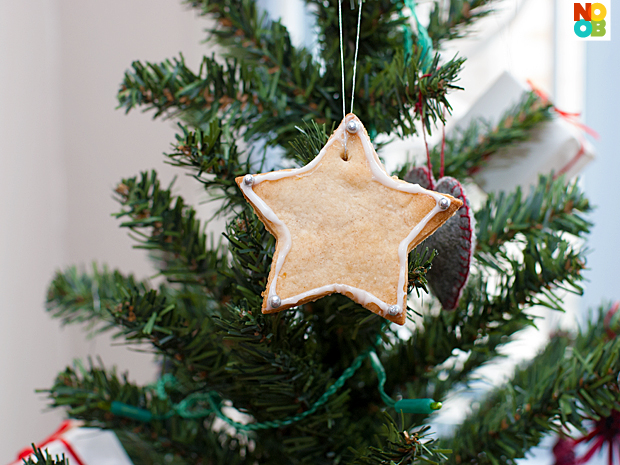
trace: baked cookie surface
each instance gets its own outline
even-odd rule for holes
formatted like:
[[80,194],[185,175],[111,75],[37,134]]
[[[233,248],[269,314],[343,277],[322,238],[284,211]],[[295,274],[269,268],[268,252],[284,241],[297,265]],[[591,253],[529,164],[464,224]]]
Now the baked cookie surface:
[[263,313],[272,313],[303,304],[335,292],[346,295],[366,308],[396,323],[403,324],[406,319],[406,300],[408,252],[431,234],[459,209],[462,202],[448,195],[433,192],[389,176],[382,165],[361,122],[355,115],[349,113],[316,158],[305,167],[240,177],[235,179],[261,220],[276,238],[276,247],[262,306]]

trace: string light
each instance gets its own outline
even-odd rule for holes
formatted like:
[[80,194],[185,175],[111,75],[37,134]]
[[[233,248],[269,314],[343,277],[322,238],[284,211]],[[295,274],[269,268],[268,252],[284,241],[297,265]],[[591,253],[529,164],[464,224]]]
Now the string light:
[[[327,402],[355,373],[367,358],[370,358],[371,364],[377,375],[379,392],[383,401],[387,406],[406,413],[429,414],[441,408],[442,404],[431,399],[403,399],[395,402],[385,391],[386,373],[374,348],[382,341],[379,335],[375,344],[356,357],[353,362],[342,374],[319,398],[309,409],[297,415],[277,420],[245,424],[233,420],[224,413],[221,408],[221,397],[214,391],[191,394],[180,402],[173,405],[165,414],[154,414],[149,410],[116,401],[110,403],[109,410],[112,414],[142,422],[167,419],[176,415],[182,418],[201,418],[213,414],[237,430],[252,431],[277,428],[291,425],[313,414]],[[170,374],[163,375],[153,388],[157,397],[163,400],[168,399],[166,388],[178,386],[178,381]],[[380,333],[384,332],[382,327]]]

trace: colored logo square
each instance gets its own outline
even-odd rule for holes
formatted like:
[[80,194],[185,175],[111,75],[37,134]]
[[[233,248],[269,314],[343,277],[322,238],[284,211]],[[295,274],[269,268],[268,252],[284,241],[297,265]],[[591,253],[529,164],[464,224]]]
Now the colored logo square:
[[573,30],[572,34],[574,38],[578,40],[597,41],[607,41],[611,40],[611,0],[606,1],[592,2],[566,2],[565,5],[572,8],[572,22],[571,26]]

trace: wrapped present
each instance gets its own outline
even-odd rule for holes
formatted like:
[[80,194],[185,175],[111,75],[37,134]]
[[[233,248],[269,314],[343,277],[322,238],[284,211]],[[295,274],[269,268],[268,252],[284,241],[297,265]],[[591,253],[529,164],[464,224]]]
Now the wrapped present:
[[[564,174],[569,178],[578,174],[595,156],[594,148],[584,137],[584,127],[578,120],[578,115],[564,112],[556,109],[557,115],[552,120],[540,124],[533,129],[529,140],[506,147],[491,156],[483,167],[474,174],[474,180],[487,192],[510,191],[519,186],[525,188],[536,183],[539,175],[551,173]],[[519,103],[532,88],[526,84],[520,82],[507,72],[504,72],[486,92],[477,100],[464,117],[457,122],[457,127],[465,129],[473,119],[481,119],[495,125],[499,122],[504,113]]]
[[[133,465],[129,457],[124,450],[119,440],[113,432],[96,428],[81,427],[79,421],[67,420],[61,424],[57,431],[44,441],[35,446],[47,452],[53,457],[64,455],[72,465]],[[11,465],[23,465],[23,460],[34,454],[31,446],[22,451]]]

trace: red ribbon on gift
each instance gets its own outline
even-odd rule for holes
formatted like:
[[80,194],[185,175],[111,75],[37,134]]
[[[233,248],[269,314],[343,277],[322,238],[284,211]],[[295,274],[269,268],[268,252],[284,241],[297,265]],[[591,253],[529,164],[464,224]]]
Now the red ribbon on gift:
[[[78,465],[87,465],[81,459],[72,446],[61,436],[73,427],[72,420],[65,420],[55,432],[41,443],[36,445],[36,448],[43,449],[54,441],[58,441],[63,444],[70,456],[69,458],[72,459],[72,462]],[[31,446],[23,450],[19,453],[18,460],[22,460],[34,453],[34,449]]]
[[[599,139],[599,134],[593,129],[589,127],[580,121],[581,114],[563,111],[552,105],[553,110],[566,121],[572,124],[593,137]],[[582,134],[580,138],[580,148],[577,154],[557,173],[555,177],[559,176],[570,170],[585,153],[585,139]],[[538,95],[543,101],[548,102],[549,100],[548,96],[541,90],[534,85],[531,80],[527,80],[528,85],[531,87],[532,91]]]

